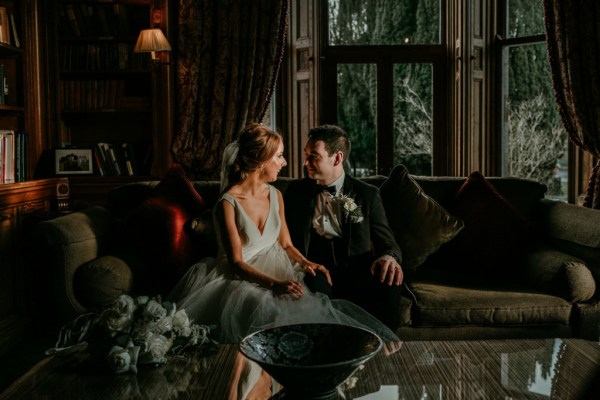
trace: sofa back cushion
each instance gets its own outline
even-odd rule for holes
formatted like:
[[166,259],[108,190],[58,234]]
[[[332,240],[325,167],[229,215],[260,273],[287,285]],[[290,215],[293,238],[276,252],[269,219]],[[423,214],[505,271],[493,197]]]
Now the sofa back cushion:
[[454,260],[453,268],[472,274],[481,274],[486,276],[509,277],[514,271],[522,257],[526,244],[530,244],[535,236],[530,222],[502,195],[498,191],[480,172],[476,171],[470,175],[460,188],[449,207],[449,211],[463,220],[465,225],[464,229],[444,249],[444,253]]
[[464,226],[463,221],[450,214],[433,199],[424,193],[413,177],[409,175],[408,171],[404,165],[397,165],[391,172],[389,177],[382,185],[380,189],[381,196],[388,220],[389,225],[402,252],[402,265],[405,270],[411,271],[422,265],[429,256],[436,251],[443,244],[449,241],[457,235]]
[[[533,180],[511,177],[486,177],[486,179],[504,199],[512,205],[520,214],[529,219],[533,218],[534,211],[540,199],[544,197],[546,190],[545,186]],[[467,178],[463,177],[434,177],[414,176],[415,180],[422,188],[426,194],[430,196],[446,209],[450,208],[458,191],[465,182]]]

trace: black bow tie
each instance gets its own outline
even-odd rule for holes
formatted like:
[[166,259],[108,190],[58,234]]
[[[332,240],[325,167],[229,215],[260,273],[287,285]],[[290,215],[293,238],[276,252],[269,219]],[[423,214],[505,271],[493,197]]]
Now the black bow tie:
[[335,185],[329,186],[325,185],[321,185],[317,184],[316,187],[316,193],[320,193],[325,191],[331,193],[329,194],[335,195],[336,193],[336,189]]

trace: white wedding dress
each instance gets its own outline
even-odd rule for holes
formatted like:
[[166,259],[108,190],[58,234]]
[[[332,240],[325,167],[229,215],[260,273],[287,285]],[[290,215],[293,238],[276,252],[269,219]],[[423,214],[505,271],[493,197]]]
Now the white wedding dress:
[[[312,292],[304,285],[304,295],[299,299],[294,299],[289,296],[276,296],[272,291],[238,277],[231,268],[221,245],[217,258],[207,258],[192,266],[180,281],[169,296],[170,300],[176,303],[179,309],[184,308],[191,319],[198,324],[217,325],[218,341],[225,343],[238,343],[250,333],[269,327],[301,323],[337,323],[367,328],[379,335],[385,342],[398,340],[397,336],[381,322],[361,308],[346,300],[331,300],[324,294]],[[303,283],[304,272],[300,265],[292,263],[278,241],[281,224],[277,190],[270,184],[270,210],[262,233],[233,196],[224,193],[219,201],[227,201],[234,206],[237,224],[243,243],[243,259],[257,270],[278,280],[296,280]]]

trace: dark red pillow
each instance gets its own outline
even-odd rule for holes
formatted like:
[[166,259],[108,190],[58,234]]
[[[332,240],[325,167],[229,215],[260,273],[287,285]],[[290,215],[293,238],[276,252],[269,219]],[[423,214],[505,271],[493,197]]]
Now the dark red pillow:
[[531,238],[531,225],[494,187],[480,172],[476,171],[472,173],[460,188],[455,196],[451,209],[452,214],[462,219],[464,223],[464,228],[446,247],[445,251],[450,251],[452,259],[448,260],[453,266],[471,273],[489,276],[506,277],[517,267],[524,250],[524,246]]
[[202,256],[202,244],[195,241],[195,237],[189,226],[191,221],[202,213],[206,207],[202,197],[196,192],[180,164],[174,164],[148,197],[125,217],[125,230],[134,250],[142,261],[138,267],[142,271],[135,271],[134,279],[138,290],[148,291],[152,293],[168,293],[176,282],[180,279],[190,266]]

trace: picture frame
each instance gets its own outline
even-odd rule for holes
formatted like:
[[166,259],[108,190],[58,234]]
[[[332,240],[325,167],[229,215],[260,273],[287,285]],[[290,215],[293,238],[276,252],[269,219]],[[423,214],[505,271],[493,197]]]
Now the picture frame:
[[86,174],[93,174],[93,153],[91,148],[62,148],[58,149],[55,149],[55,172],[57,175]]

